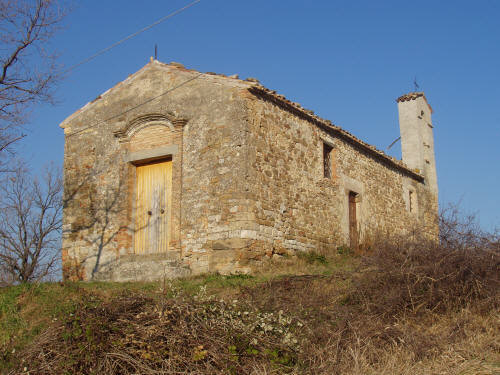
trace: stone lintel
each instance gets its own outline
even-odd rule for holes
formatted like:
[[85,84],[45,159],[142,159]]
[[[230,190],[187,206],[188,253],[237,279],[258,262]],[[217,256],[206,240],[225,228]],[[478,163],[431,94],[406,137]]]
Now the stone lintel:
[[178,152],[178,145],[166,145],[168,146],[159,147],[154,149],[148,150],[142,150],[126,154],[123,158],[125,162],[129,162],[133,164],[135,163],[155,160],[170,156],[176,155]]

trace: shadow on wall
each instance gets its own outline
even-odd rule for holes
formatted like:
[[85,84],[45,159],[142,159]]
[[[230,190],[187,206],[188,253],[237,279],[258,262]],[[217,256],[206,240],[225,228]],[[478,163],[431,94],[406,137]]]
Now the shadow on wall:
[[63,202],[65,212],[71,212],[71,214],[64,218],[62,259],[63,267],[63,278],[73,280],[93,280],[103,265],[103,253],[114,250],[116,254],[120,251],[120,243],[131,237],[132,228],[128,225],[126,187],[122,177],[125,173],[120,173],[114,182],[114,186],[110,185],[103,177],[103,171],[94,171],[84,174],[75,184],[73,179],[66,179],[73,181],[71,186],[65,186],[65,194]]

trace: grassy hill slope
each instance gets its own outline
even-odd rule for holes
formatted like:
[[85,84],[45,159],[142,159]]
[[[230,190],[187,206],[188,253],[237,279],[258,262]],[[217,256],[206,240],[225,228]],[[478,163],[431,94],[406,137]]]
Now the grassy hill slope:
[[272,263],[258,275],[209,275],[187,279],[154,283],[53,283],[14,286],[0,290],[0,372],[7,374],[188,374],[500,374],[499,251],[468,251],[427,246],[407,247],[384,246],[368,257],[353,256],[340,249],[338,254],[324,256],[313,253]]

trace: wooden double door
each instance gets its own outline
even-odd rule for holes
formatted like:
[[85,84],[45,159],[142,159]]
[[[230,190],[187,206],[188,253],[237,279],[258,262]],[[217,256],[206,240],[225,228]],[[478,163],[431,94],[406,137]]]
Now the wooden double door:
[[134,247],[134,252],[139,254],[150,253],[162,253],[167,251],[170,238],[170,229],[172,186],[172,160],[164,160],[136,166],[135,224]]

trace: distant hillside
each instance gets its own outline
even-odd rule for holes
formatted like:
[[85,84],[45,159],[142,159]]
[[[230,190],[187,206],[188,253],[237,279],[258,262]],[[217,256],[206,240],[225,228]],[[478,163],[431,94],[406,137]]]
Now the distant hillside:
[[337,254],[323,255],[313,253],[272,263],[258,275],[208,276],[154,283],[61,283],[13,286],[0,290],[0,368],[3,374],[340,374],[500,374],[499,251],[458,250],[439,247],[406,245],[406,247],[384,246],[368,256],[352,256],[348,249],[340,248]]

